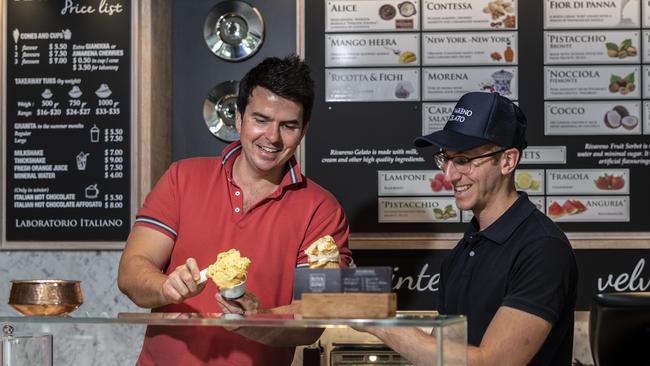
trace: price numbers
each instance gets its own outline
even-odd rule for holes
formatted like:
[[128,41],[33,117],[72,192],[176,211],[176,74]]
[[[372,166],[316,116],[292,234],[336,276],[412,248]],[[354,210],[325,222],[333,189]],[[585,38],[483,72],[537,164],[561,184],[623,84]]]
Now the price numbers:
[[122,208],[123,206],[123,201],[124,199],[123,194],[105,194],[104,197],[104,207],[109,208]]
[[122,164],[123,162],[123,157],[121,156],[105,156],[104,161],[105,163],[118,164]]
[[91,61],[92,63],[92,58],[90,57],[74,57],[72,58],[73,66],[73,71],[90,71],[92,68]]
[[68,63],[67,55],[68,57],[68,50],[67,52],[68,45],[64,43],[52,43],[54,44],[49,44],[48,59],[49,64],[53,64],[57,65],[64,64]]
[[119,115],[120,113],[120,108],[96,108],[95,113],[95,114],[99,116],[102,115]]
[[105,172],[104,177],[106,179],[119,179],[123,178],[123,172],[119,171],[117,172]]
[[111,172],[116,171],[123,171],[123,164],[110,163],[106,163],[104,166],[104,170],[107,171]]
[[41,100],[41,108],[37,108],[36,113],[37,116],[59,116],[62,114],[62,110],[63,109],[59,108],[59,103],[51,100]]
[[112,99],[101,99],[97,101],[100,107],[95,110],[96,115],[120,115],[120,108],[118,107],[120,103],[119,101],[115,101]]
[[71,99],[67,102],[71,108],[66,108],[66,115],[71,116],[85,116],[90,115],[91,109],[92,108],[85,108],[87,104],[87,102],[83,102],[77,99]]
[[124,154],[122,149],[105,149],[104,152],[105,157],[110,156],[118,156],[122,157]]
[[91,109],[89,108],[82,108],[76,109],[70,108],[66,108],[66,115],[71,116],[85,116],[90,115]]
[[89,64],[73,64],[73,71],[90,71],[91,69],[91,65]]
[[109,179],[118,179],[123,178],[123,171],[124,153],[123,149],[104,149],[104,178]]
[[68,47],[68,44],[64,43],[50,43],[49,46],[49,50],[52,51],[67,51]]
[[36,115],[39,116],[59,116],[62,114],[62,110],[60,109],[46,109],[38,108],[36,112],[37,112]]
[[54,57],[50,56],[48,59],[48,63],[52,65],[52,64],[57,65],[63,65],[68,63],[68,62],[67,58],[63,57]]
[[105,132],[104,142],[123,142],[124,140],[123,129],[119,128],[108,128],[104,130]]

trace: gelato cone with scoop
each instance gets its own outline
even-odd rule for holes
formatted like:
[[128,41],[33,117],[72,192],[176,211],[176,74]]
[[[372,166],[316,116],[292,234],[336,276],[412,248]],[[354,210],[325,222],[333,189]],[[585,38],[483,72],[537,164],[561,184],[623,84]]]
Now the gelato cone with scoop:
[[241,257],[239,250],[231,249],[218,255],[216,261],[207,268],[206,276],[212,279],[219,289],[221,295],[226,299],[232,300],[243,296],[245,289],[245,284],[248,268],[251,262],[247,257]]
[[312,243],[305,251],[305,253],[308,257],[309,268],[340,268],[339,262],[340,260],[338,248],[334,240],[331,236],[328,235],[321,238]]

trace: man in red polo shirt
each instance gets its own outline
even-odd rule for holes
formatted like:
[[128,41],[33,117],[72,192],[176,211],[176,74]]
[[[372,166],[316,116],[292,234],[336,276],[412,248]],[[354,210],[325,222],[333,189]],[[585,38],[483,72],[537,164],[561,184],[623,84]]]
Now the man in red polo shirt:
[[[347,243],[349,228],[343,210],[331,194],[301,174],[294,153],[306,131],[313,104],[313,84],[308,66],[295,55],[284,59],[268,58],[248,72],[241,81],[237,103],[236,124],[241,140],[226,146],[219,158],[196,158],[174,162],[148,196],[138,214],[120,262],[118,281],[119,288],[138,305],[156,312],[242,312],[281,307],[292,303],[293,269],[308,262],[304,251],[312,242],[326,235],[333,236],[340,250],[342,267],[348,266],[351,260]],[[316,329],[299,329],[240,328],[232,332],[219,327],[148,326],[138,365],[290,365],[295,345],[313,343],[323,331]],[[232,301],[222,299],[211,281],[201,285],[196,284],[201,269],[214,262],[217,254],[235,248],[251,260],[246,282],[247,292],[242,298]]]

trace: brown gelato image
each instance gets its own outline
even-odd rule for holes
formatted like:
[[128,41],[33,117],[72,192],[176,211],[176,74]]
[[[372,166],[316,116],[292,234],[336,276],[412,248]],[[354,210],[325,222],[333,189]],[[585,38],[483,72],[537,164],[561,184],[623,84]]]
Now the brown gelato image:
[[386,5],[382,5],[379,9],[379,16],[384,20],[390,20],[394,18],[397,12],[394,6],[389,4],[384,4]]

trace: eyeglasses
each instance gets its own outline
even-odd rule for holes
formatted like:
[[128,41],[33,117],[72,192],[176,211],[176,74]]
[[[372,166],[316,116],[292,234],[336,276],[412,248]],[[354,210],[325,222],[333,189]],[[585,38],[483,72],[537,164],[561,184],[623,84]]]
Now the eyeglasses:
[[473,160],[481,158],[490,157],[503,152],[510,148],[505,148],[500,150],[473,157],[469,157],[458,155],[452,157],[448,157],[443,151],[438,152],[433,155],[433,159],[437,167],[444,172],[448,169],[448,163],[451,162],[459,173],[467,173],[471,170],[473,165],[469,163]]

